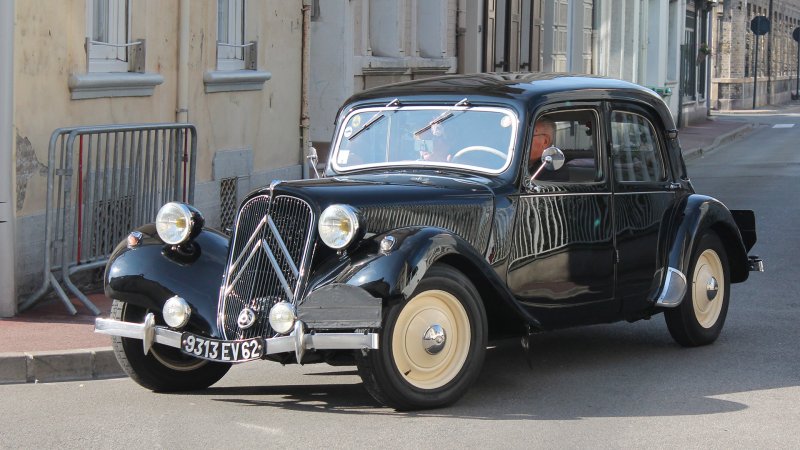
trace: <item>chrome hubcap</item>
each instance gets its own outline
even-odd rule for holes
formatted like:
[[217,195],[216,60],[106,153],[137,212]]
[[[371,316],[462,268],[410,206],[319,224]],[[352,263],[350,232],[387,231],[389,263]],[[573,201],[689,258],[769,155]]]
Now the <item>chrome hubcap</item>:
[[706,291],[708,300],[711,301],[715,299],[719,290],[719,286],[716,278],[712,276],[709,279],[706,286]]
[[446,341],[446,334],[444,329],[439,324],[434,324],[426,331],[423,337],[423,346],[426,352],[431,355],[435,355],[439,353],[444,349]]

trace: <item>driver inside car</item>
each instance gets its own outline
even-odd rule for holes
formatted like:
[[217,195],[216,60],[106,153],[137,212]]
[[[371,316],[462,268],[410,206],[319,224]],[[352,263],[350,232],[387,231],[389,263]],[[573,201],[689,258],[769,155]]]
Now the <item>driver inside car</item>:
[[443,128],[437,124],[432,127],[430,131],[425,133],[430,139],[420,139],[415,142],[420,155],[420,159],[424,161],[437,162],[450,162],[452,157],[450,150],[450,146],[446,138]]

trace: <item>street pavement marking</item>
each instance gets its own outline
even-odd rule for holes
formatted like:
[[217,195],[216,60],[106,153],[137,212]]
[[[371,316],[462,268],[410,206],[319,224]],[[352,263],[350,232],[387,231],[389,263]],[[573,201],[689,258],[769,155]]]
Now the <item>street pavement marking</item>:
[[790,128],[794,127],[795,124],[791,123],[787,124],[776,124],[771,128]]

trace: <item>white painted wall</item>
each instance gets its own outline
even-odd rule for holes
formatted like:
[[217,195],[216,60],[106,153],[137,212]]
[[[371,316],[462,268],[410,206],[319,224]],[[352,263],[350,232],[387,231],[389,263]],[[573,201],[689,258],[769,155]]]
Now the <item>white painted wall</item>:
[[311,66],[309,99],[311,124],[311,141],[326,142],[331,140],[336,112],[352,91],[354,73],[353,68],[354,55],[353,12],[350,0],[328,0],[319,2],[319,15],[311,22]]

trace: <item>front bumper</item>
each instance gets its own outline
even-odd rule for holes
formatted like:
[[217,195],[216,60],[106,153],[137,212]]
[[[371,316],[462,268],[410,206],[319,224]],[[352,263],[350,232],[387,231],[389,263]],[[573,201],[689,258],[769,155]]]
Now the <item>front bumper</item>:
[[[265,355],[292,352],[296,354],[297,361],[301,361],[306,351],[325,350],[361,350],[378,349],[378,333],[307,333],[303,322],[299,320],[295,324],[294,329],[290,335],[263,339]],[[154,343],[157,343],[181,349],[182,332],[172,330],[166,327],[155,324],[155,316],[149,312],[142,323],[127,322],[110,319],[97,318],[95,322],[95,332],[115,336],[138,339],[142,340],[144,353],[147,354]]]

